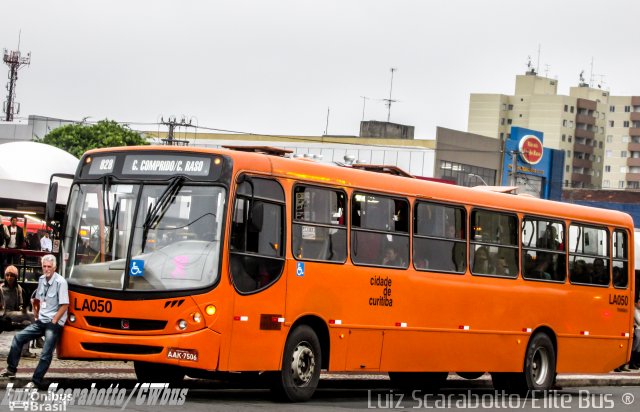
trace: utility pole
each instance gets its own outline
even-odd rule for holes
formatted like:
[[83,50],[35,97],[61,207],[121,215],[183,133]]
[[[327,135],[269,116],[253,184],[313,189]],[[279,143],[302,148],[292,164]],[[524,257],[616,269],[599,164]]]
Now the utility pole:
[[15,93],[16,83],[18,79],[18,72],[21,67],[30,64],[30,51],[26,57],[21,57],[21,54],[19,50],[11,51],[4,49],[3,62],[9,66],[9,76],[8,74],[9,81],[7,85],[8,94],[7,99],[4,103],[3,110],[5,114],[5,121],[9,122],[13,121],[14,114],[19,114],[20,105],[15,103]]
[[520,152],[514,150],[510,152],[512,158],[511,161],[512,166],[511,170],[511,174],[510,185],[513,186],[517,186],[517,156]]
[[329,135],[328,134],[329,119],[330,115],[330,107],[328,107],[327,110],[326,123],[324,133],[325,136]]
[[369,98],[365,96],[360,96],[363,100],[363,107],[362,116],[362,120],[363,122],[365,118],[365,114],[366,100],[370,99]]
[[163,143],[166,145],[187,146],[189,142],[186,140],[179,140],[174,138],[174,132],[176,127],[193,127],[191,119],[187,122],[185,117],[183,116],[179,122],[177,121],[175,116],[169,116],[168,120],[164,121],[163,117],[161,117],[161,124],[169,127],[168,135],[166,139],[162,139]]

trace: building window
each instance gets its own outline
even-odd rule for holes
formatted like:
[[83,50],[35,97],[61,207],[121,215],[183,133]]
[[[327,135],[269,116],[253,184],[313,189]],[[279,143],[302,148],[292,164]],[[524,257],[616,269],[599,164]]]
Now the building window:
[[625,143],[629,143],[630,139],[631,138],[627,135],[623,135],[622,138],[622,142]]
[[563,119],[562,124],[563,127],[566,127],[567,125],[567,120],[565,119]]
[[507,105],[506,104],[502,104],[502,110],[506,110],[507,109]]
[[503,140],[504,138],[504,132],[501,132],[500,135],[500,140]]
[[[457,185],[470,187],[483,184],[479,177],[480,177],[489,185],[495,185],[496,181],[496,170],[475,166],[446,161],[442,160],[440,164],[440,178],[454,181]],[[468,176],[472,174],[475,176]]]
[[574,113],[574,106],[571,106],[570,109],[570,113]]
[[623,123],[623,127],[628,128],[629,126],[629,121],[624,121]]
[[631,107],[629,106],[624,106],[624,111],[628,113],[631,111]]
[[514,108],[513,104],[509,104],[508,106],[508,110],[513,110],[513,106]]
[[504,125],[505,123],[505,118],[501,118],[501,125]]
[[612,151],[610,150],[606,150],[605,153],[605,157],[609,158],[612,157]]
[[566,140],[566,136],[564,133],[561,138],[562,142],[565,142]]
[[607,135],[606,138],[606,142],[608,143],[612,143],[613,140],[613,136],[611,135]]
[[609,107],[609,111],[611,112],[615,112],[615,105],[614,107],[613,105]]
[[567,153],[567,158],[570,158],[571,156],[571,150],[568,150]]
[[566,172],[570,172],[570,165],[566,165],[565,170]]
[[568,105],[565,104],[564,107],[564,112],[568,112]]
[[610,181],[608,180],[603,180],[603,188],[609,188],[610,186]]
[[619,181],[618,184],[618,188],[623,189],[624,189],[625,182],[623,181]]
[[574,127],[574,123],[573,121],[569,121],[569,127],[572,128]]
[[626,158],[627,156],[627,151],[623,150],[622,152],[621,150],[621,156],[619,157],[623,158]]
[[507,124],[510,125],[512,124],[512,119],[508,118],[510,119],[507,119]]
[[572,137],[570,134],[568,137],[568,142],[571,143],[572,141]]
[[609,172],[611,171],[611,167],[610,165],[606,165],[605,168],[605,172]]
[[620,173],[627,173],[627,169],[626,166],[621,166],[620,169]]
[[609,127],[614,127],[615,124],[613,120],[609,121]]

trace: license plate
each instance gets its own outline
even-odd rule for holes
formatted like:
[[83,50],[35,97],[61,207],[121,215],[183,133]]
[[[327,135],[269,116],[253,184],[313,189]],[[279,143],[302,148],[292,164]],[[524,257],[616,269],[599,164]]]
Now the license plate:
[[167,357],[168,359],[188,361],[198,361],[198,352],[195,350],[186,349],[172,348],[168,348],[167,353]]

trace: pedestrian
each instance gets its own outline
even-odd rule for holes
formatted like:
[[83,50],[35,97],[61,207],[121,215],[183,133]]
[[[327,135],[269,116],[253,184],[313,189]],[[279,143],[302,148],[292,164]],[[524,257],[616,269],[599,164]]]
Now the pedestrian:
[[634,325],[635,329],[632,349],[632,353],[629,365],[629,369],[640,369],[640,298],[636,303],[635,307],[634,320]]
[[42,238],[40,239],[40,243],[41,251],[45,251],[50,252],[52,251],[52,242],[50,238],[49,237],[49,232],[45,231]]
[[63,329],[67,316],[67,309],[69,305],[68,286],[66,280],[56,272],[56,257],[49,254],[42,257],[41,262],[43,274],[39,279],[36,296],[40,303],[39,308],[34,307],[35,322],[14,336],[9,354],[7,358],[7,368],[0,375],[2,377],[14,378],[16,374],[22,346],[32,340],[44,336],[45,340],[43,349],[41,353],[39,362],[33,374],[31,382],[27,386],[41,389],[45,388],[43,380],[52,360],[54,349]]
[[[17,219],[14,215],[10,220],[10,225],[7,229],[7,234],[6,247],[10,249],[22,249],[24,245],[24,234],[22,228],[17,226]],[[7,263],[14,264],[18,263],[20,258],[18,254],[11,253],[7,257]]]
[[[18,270],[15,266],[11,265],[5,269],[4,276],[5,281],[0,286],[2,294],[3,308],[4,312],[2,316],[2,326],[3,330],[13,330],[17,328],[23,328],[33,323],[35,320],[32,314],[28,313],[24,305],[24,293],[23,288],[19,285],[17,280],[18,274]],[[28,342],[23,346],[21,356],[30,357],[37,356],[29,351],[29,344]]]

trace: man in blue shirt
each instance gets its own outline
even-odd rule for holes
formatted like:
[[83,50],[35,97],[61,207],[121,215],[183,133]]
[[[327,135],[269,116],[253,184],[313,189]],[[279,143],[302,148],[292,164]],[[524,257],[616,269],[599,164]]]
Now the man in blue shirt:
[[11,378],[15,377],[23,345],[31,340],[45,336],[45,341],[39,362],[33,374],[31,386],[43,388],[43,379],[51,363],[55,346],[60,336],[67,317],[67,309],[69,305],[68,286],[66,281],[62,276],[55,272],[56,266],[56,257],[50,254],[42,257],[41,263],[43,274],[39,279],[36,295],[36,299],[40,301],[40,306],[34,304],[34,314],[36,322],[25,328],[14,336],[7,360],[7,367],[0,376]]

